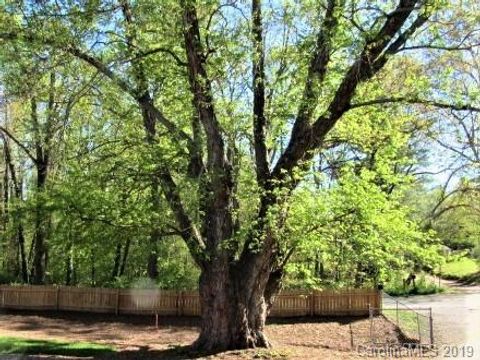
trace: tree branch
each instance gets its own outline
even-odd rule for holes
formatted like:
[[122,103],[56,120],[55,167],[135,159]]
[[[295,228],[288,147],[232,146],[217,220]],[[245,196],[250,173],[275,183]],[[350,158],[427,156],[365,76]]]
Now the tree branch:
[[159,47],[145,51],[140,51],[136,56],[126,60],[131,62],[136,61],[148,56],[158,53],[165,53],[171,56],[179,66],[186,67],[188,64],[182,60],[180,58],[175,52],[167,48],[163,47]]
[[317,104],[319,95],[320,86],[324,79],[330,58],[331,48],[331,39],[333,35],[333,31],[338,21],[334,14],[336,6],[336,0],[329,0],[325,15],[325,19],[317,37],[316,46],[315,50],[310,62],[306,81],[302,98],[300,102],[298,113],[292,130],[292,134],[287,148],[283,153],[273,171],[274,177],[281,177],[281,169],[290,170],[304,155],[312,139],[312,130],[309,123]]
[[158,175],[161,181],[161,185],[165,196],[175,217],[180,228],[180,235],[185,242],[192,256],[201,269],[206,265],[203,256],[205,248],[205,244],[200,234],[185,210],[183,205],[176,185],[169,171],[165,168],[161,168]]
[[424,105],[431,106],[439,108],[460,111],[469,111],[480,112],[480,108],[467,104],[453,104],[445,103],[433,100],[422,99],[414,98],[400,97],[395,98],[383,98],[375,99],[363,102],[351,104],[348,109],[352,109],[367,106],[371,106],[383,104],[396,103],[404,103],[418,105]]
[[181,3],[183,10],[184,36],[185,47],[188,63],[189,81],[193,96],[193,102],[205,131],[207,139],[208,161],[209,167],[214,168],[223,172],[226,159],[225,145],[223,140],[221,127],[216,117],[213,100],[211,87],[211,83],[204,65],[205,57],[201,42],[199,26],[196,9],[193,2],[188,0],[182,0]]
[[326,10],[325,17],[322,27],[317,37],[315,51],[312,57],[309,65],[307,77],[294,128],[292,133],[300,132],[300,129],[307,125],[310,120],[318,102],[319,90],[320,86],[324,79],[330,59],[333,31],[337,24],[338,20],[334,13],[337,6],[336,0],[328,0],[328,5]]
[[16,145],[20,147],[31,160],[36,164],[38,161],[33,155],[28,148],[24,145],[11,133],[5,128],[2,126],[0,126],[0,131],[1,131],[11,139]]
[[349,109],[351,101],[359,84],[373,77],[385,64],[391,51],[402,45],[421,23],[423,19],[417,19],[408,30],[398,36],[397,40],[392,42],[395,36],[401,29],[415,8],[418,0],[400,0],[395,10],[388,15],[382,27],[376,35],[368,38],[364,47],[358,58],[348,70],[336,92],[326,112],[318,118],[312,126],[304,126],[299,134],[293,133],[287,148],[278,161],[273,172],[273,177],[279,179],[284,177],[285,172],[289,172],[302,161],[313,156],[312,150],[320,147],[326,135],[345,112]]
[[258,184],[263,188],[270,174],[268,160],[266,141],[267,121],[265,115],[265,84],[266,80],[265,75],[265,59],[263,39],[262,13],[261,10],[261,0],[252,0],[252,25],[253,51],[253,114],[253,124],[256,170]]
[[0,136],[2,138],[3,142],[4,152],[4,156],[6,164],[10,170],[10,175],[14,186],[15,194],[17,198],[17,199],[21,199],[22,190],[19,184],[17,179],[15,167],[13,163],[11,155],[10,148],[7,138],[5,137],[4,133],[1,133]]
[[414,45],[400,48],[397,52],[414,50],[423,49],[439,50],[448,51],[468,51],[480,46],[480,42],[475,44],[460,46],[444,46],[428,44]]
[[[25,35],[13,32],[11,33],[0,33],[0,39],[9,40],[22,40],[30,42],[37,42],[60,49],[87,63],[112,80],[119,88],[139,102],[144,94],[139,94],[133,86],[127,81],[123,79],[107,65],[98,58],[85,52],[73,44],[63,45],[56,43],[53,39],[38,38],[34,35],[30,34]],[[156,121],[163,125],[174,137],[178,141],[186,141],[189,143],[192,141],[189,135],[177,127],[175,123],[165,117],[161,111],[157,109],[152,101],[142,105],[145,107],[154,115]]]

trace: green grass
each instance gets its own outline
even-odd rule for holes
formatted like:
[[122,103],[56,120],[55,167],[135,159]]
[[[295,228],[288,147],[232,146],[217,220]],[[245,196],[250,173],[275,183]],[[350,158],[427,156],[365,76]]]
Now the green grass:
[[442,265],[440,271],[443,278],[455,280],[467,280],[472,278],[479,277],[480,269],[478,262],[473,259],[467,257],[463,257],[455,260]]
[[439,286],[435,283],[429,280],[423,275],[417,276],[416,283],[416,287],[410,286],[404,286],[402,274],[397,274],[390,282],[386,284],[384,291],[391,296],[421,295],[426,295],[445,292],[445,288]]
[[[418,322],[417,315],[415,312],[402,309],[398,310],[398,326],[407,336],[409,335],[418,334]],[[397,325],[397,313],[395,309],[383,309],[382,312],[384,316]]]
[[0,354],[15,354],[46,355],[82,356],[93,356],[103,354],[116,352],[113,348],[109,346],[84,342],[78,342],[72,343],[56,341],[40,340],[32,340],[24,338],[4,337],[0,337]]

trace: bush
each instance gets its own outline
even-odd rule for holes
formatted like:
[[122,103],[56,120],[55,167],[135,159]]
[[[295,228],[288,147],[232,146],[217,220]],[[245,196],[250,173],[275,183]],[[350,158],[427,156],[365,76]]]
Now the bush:
[[1,272],[0,273],[0,284],[9,284],[14,283],[18,280],[12,275],[7,273]]
[[444,278],[454,280],[462,280],[465,278],[473,275],[480,271],[480,267],[477,261],[468,257],[462,257],[460,258],[455,258],[451,261],[449,261],[441,267],[441,276]]
[[409,286],[404,286],[402,273],[396,273],[390,282],[387,283],[384,291],[388,294],[392,296],[424,295],[439,293],[446,291],[444,288],[439,286],[433,282],[428,280],[425,275],[417,276],[415,283],[415,287],[411,285]]
[[472,251],[472,256],[476,261],[480,261],[480,242],[479,242]]

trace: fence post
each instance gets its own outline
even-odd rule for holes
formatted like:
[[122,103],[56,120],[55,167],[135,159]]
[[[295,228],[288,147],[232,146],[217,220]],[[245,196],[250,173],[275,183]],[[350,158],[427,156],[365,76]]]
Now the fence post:
[[116,299],[115,314],[118,315],[119,315],[119,310],[120,294],[120,289],[117,289],[116,292]]
[[60,307],[59,300],[60,287],[57,286],[56,289],[56,303],[55,307],[56,311],[59,311]]
[[308,295],[309,299],[309,303],[310,307],[309,312],[310,316],[314,316],[315,314],[315,293],[313,291]]
[[433,322],[432,309],[430,306],[429,313],[429,318],[430,336],[430,344],[433,348],[434,343],[433,326]]
[[419,339],[419,344],[421,344],[421,331],[419,318],[419,314],[417,313],[416,312],[417,322],[418,333]]
[[176,291],[176,315],[179,316],[183,316],[184,312],[184,304],[183,297],[184,299],[183,291]]
[[374,342],[373,331],[373,314],[372,309],[370,303],[368,305],[369,314],[370,324],[370,339],[373,345]]
[[378,289],[377,291],[378,297],[378,301],[379,307],[378,305],[379,310],[379,314],[382,314],[383,312],[383,298],[382,293],[383,295],[383,291],[382,289]]
[[399,326],[399,304],[397,299],[396,301],[396,324],[398,328]]
[[185,303],[184,298],[184,291],[181,291],[180,294],[180,300],[179,298],[180,306],[180,316],[183,316],[184,314],[184,307]]
[[176,292],[176,300],[175,304],[176,308],[176,316],[179,316],[180,315],[180,311],[179,306],[180,308],[180,303],[179,296],[180,298],[180,293],[177,289]]
[[1,307],[4,308],[5,306],[5,294],[4,287],[2,286],[0,286],[0,291],[2,296],[1,297],[2,301],[1,303]]

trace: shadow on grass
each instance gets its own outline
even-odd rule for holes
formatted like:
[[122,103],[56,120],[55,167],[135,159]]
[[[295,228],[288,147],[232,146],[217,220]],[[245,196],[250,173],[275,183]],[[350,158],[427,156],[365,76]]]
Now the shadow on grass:
[[[210,352],[210,353],[194,351],[191,346],[180,346],[174,347],[164,350],[150,350],[147,348],[143,348],[143,347],[138,350],[130,351],[122,351],[117,354],[117,359],[129,359],[170,359],[174,360],[181,359],[194,359],[217,354],[214,352]],[[109,356],[103,357],[102,355],[102,359],[107,359]]]
[[346,325],[350,324],[367,319],[368,319],[368,315],[357,315],[359,316],[351,315],[347,315],[343,316],[320,316],[298,317],[271,317],[267,318],[267,324],[309,324],[330,323],[335,322],[342,325]]
[[275,358],[282,359],[286,357],[283,354],[270,349],[259,349],[220,351],[205,352],[194,350],[192,346],[188,345],[184,346],[174,346],[168,349],[162,350],[158,350],[150,349],[148,346],[142,347],[136,350],[125,350],[117,352],[114,356],[106,354],[95,357],[95,359],[104,360],[110,359],[121,360],[166,360],[203,359],[212,357],[218,354],[222,359],[239,358]]
[[441,277],[442,279],[455,281],[458,285],[459,286],[464,286],[466,287],[471,286],[475,286],[480,285],[480,271],[477,272],[465,275],[452,275],[442,274]]
[[112,347],[98,344],[80,342],[75,343],[41,340],[33,340],[21,338],[5,337],[0,337],[0,354],[13,354],[36,355],[60,355],[67,356],[88,357],[108,354],[112,355],[115,351]]
[[[154,326],[155,319],[153,314],[145,315],[121,315],[94,313],[87,313],[60,311],[14,310],[2,310],[6,315],[18,315],[47,317],[50,319],[56,319],[68,321],[72,321],[86,325],[97,325],[103,323],[119,323],[134,327]],[[366,315],[319,316],[267,317],[267,324],[284,324],[307,323],[319,323],[336,322],[340,324],[347,324],[368,318],[368,314]],[[162,327],[178,327],[180,330],[172,329],[172,331],[181,331],[183,327],[194,327],[199,328],[201,323],[200,318],[195,316],[184,316],[180,317],[174,316],[159,316],[159,322]],[[38,320],[30,319],[28,325],[24,325],[18,330],[37,330],[43,326],[41,319]],[[71,331],[68,324],[55,325],[60,330]]]
[[480,283],[480,271],[466,276],[460,279],[460,283],[465,286],[472,286],[479,285]]
[[[0,313],[12,315],[38,316],[42,318],[46,317],[50,319],[55,319],[67,321],[72,321],[86,326],[112,323],[116,323],[127,324],[131,327],[155,326],[155,314],[122,314],[118,315],[105,313],[95,313],[68,311],[40,310],[1,309]],[[180,327],[184,326],[189,327],[191,326],[200,327],[200,318],[192,316],[165,316],[161,315],[159,318],[162,325]],[[25,330],[38,329],[42,323],[42,319],[29,319],[29,325],[25,326]],[[58,329],[70,330],[64,324],[58,324]]]
[[[207,357],[218,355],[230,355],[236,358],[239,356],[243,358],[249,351],[253,357],[258,357],[259,354],[267,357],[260,356],[260,358],[272,358],[270,349],[243,350],[221,351],[214,351],[208,352],[195,350],[191,345],[180,346],[172,346],[170,349],[160,350],[153,349],[148,346],[140,346],[133,350],[124,350],[116,351],[109,347],[96,344],[86,343],[66,343],[50,341],[34,340],[15,338],[0,338],[0,358],[4,355],[57,355],[66,357],[66,360],[73,356],[75,359],[84,358],[102,360],[166,360],[203,359]],[[276,358],[285,358],[285,356],[274,353]]]

